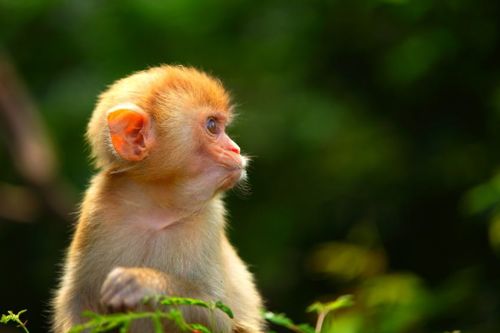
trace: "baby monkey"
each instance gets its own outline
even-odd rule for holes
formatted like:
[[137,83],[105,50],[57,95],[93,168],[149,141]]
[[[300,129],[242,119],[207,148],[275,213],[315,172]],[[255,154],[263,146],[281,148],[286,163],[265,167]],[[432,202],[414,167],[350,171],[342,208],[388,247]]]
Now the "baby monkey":
[[[215,332],[262,332],[261,299],[254,284],[252,276],[229,242],[225,230],[225,211],[221,193],[231,188],[245,176],[246,158],[240,154],[240,147],[225,133],[232,116],[229,96],[219,81],[196,69],[177,66],[161,66],[136,73],[115,83],[101,95],[88,125],[87,136],[99,172],[94,176],[84,198],[74,236],[66,257],[62,279],[54,301],[53,332],[66,333],[72,326],[85,322],[81,312],[88,310],[100,312],[136,310],[143,307],[143,297],[160,294],[196,298],[209,301],[220,300],[234,311],[234,320],[229,319],[225,314],[216,312],[216,320],[210,320],[206,311],[197,307],[182,307],[186,321],[206,325]],[[145,320],[135,322],[128,332],[141,333],[154,332],[151,323]],[[165,322],[165,332],[177,332],[176,326]]]

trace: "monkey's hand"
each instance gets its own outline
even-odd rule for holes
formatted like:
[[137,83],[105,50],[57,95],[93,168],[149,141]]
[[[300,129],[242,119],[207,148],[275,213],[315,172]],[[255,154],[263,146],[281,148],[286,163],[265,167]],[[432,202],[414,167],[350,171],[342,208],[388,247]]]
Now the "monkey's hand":
[[166,289],[166,280],[163,274],[153,269],[131,267],[133,268],[121,267],[116,267],[109,273],[102,286],[101,291],[101,303],[108,309],[114,312],[132,310],[137,308],[145,297],[165,293]]

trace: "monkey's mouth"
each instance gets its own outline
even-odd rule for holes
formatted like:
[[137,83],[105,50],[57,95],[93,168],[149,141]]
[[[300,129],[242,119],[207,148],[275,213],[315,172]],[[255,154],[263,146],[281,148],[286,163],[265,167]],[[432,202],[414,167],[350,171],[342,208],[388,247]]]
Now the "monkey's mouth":
[[221,189],[227,190],[235,186],[239,182],[245,180],[247,175],[246,168],[248,164],[249,160],[246,156],[238,155],[238,158],[233,160],[231,164],[227,163],[223,164],[225,175],[221,182]]

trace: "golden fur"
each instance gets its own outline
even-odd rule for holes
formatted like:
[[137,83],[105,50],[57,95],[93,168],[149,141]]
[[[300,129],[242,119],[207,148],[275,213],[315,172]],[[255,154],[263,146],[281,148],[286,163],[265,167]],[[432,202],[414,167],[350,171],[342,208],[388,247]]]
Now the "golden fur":
[[[253,278],[227,239],[225,228],[225,213],[219,181],[214,181],[223,172],[214,168],[207,171],[202,158],[193,161],[193,157],[207,144],[199,133],[192,129],[199,116],[214,113],[227,120],[231,117],[229,97],[220,82],[193,68],[162,66],[137,73],[114,84],[100,98],[88,126],[87,136],[95,162],[100,170],[93,178],[83,200],[79,219],[72,242],[66,257],[62,279],[54,301],[53,332],[65,333],[74,325],[82,322],[81,312],[85,310],[104,312],[107,308],[100,302],[103,283],[115,267],[125,267],[143,285],[172,295],[198,298],[206,300],[220,300],[234,310],[235,318],[233,322],[221,313],[217,316],[215,332],[262,332],[261,299],[254,285]],[[120,103],[132,103],[148,113],[154,124],[155,143],[146,159],[133,163],[119,157],[111,144],[106,119],[107,111]],[[205,311],[187,307],[184,311],[187,319],[209,325]],[[153,332],[149,322],[137,322],[130,332],[141,333]],[[166,325],[166,332],[177,332],[174,327]]]

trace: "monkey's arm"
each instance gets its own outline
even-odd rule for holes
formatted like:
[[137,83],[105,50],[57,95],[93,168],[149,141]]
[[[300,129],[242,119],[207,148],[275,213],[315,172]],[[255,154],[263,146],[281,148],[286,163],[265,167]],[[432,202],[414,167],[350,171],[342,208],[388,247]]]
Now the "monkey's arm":
[[154,269],[142,267],[116,267],[109,273],[104,282],[101,289],[101,303],[109,309],[113,311],[117,311],[130,310],[136,308],[145,297],[161,294],[173,294],[178,288],[168,276],[168,275]]
[[[201,291],[192,284],[186,281],[180,281],[179,278],[173,279],[166,273],[154,269],[142,267],[117,267],[110,272],[104,282],[101,291],[101,302],[109,311],[123,312],[132,310],[141,311],[145,309],[149,309],[149,305],[140,303],[144,297],[165,294],[175,296],[180,296],[198,298],[210,301],[211,297],[205,292]],[[200,309],[196,307],[182,309],[183,315],[187,322],[198,323],[212,328],[213,331],[220,332],[232,332],[233,328],[233,323],[225,314],[217,313],[213,316],[210,314],[208,309]],[[176,327],[166,322],[166,332],[177,332]],[[152,330],[141,328],[132,332],[149,332]],[[148,323],[138,323],[147,327]]]
[[262,300],[256,289],[252,276],[243,262],[225,236],[222,242],[223,246],[223,252],[225,268],[229,273],[228,280],[228,291],[229,293],[228,304],[233,310],[235,317],[235,326],[234,333],[264,333],[264,325],[261,313],[263,307]]

